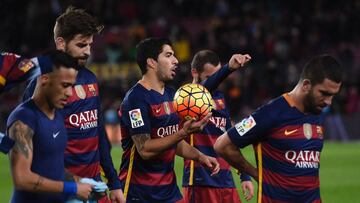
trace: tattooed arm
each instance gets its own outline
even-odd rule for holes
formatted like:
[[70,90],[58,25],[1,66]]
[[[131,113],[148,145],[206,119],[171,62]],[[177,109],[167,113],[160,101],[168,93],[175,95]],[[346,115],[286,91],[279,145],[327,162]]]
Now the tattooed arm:
[[181,133],[184,133],[180,131],[178,132],[173,134],[162,138],[155,139],[151,139],[150,134],[140,134],[134,135],[133,134],[132,139],[135,144],[137,150],[141,157],[145,160],[146,160],[150,159],[164,151],[168,149],[172,146],[177,143],[184,138],[184,134]]
[[[55,181],[41,176],[31,171],[32,160],[33,156],[33,144],[32,139],[34,134],[33,130],[21,121],[17,120],[10,127],[8,131],[11,138],[16,142],[13,148],[10,152],[10,156],[11,168],[13,179],[14,184],[17,189],[24,190],[31,192],[44,192],[59,193],[63,192],[64,182],[60,181]],[[81,198],[87,198],[91,190],[91,185],[78,183],[77,185],[78,191],[77,195]]]
[[155,139],[151,139],[150,134],[137,134],[132,136],[132,139],[135,144],[137,150],[141,157],[146,160],[150,159],[168,149],[173,145],[178,143],[190,134],[192,133],[201,131],[208,121],[212,114],[210,113],[202,119],[198,121],[192,120],[185,121],[182,128],[177,132],[162,138]]

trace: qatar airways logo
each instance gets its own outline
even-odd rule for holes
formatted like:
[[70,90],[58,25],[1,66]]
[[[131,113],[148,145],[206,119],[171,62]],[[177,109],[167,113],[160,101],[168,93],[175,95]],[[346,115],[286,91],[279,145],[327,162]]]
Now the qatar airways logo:
[[90,128],[94,128],[98,126],[98,119],[97,110],[95,109],[93,110],[91,110],[82,112],[75,114],[71,114],[69,118],[69,123],[73,126],[80,128],[80,130],[85,130]]
[[320,156],[320,152],[316,151],[302,150],[297,152],[297,151],[290,150],[285,153],[285,158],[290,162],[294,164],[296,168],[319,168]]
[[217,127],[226,127],[226,118],[222,117],[212,117],[208,120],[215,125]]
[[158,128],[157,132],[157,136],[161,137],[165,137],[172,134],[176,133],[178,130],[178,124],[174,125],[163,127]]
[[222,117],[211,117],[209,120],[210,122],[216,126],[216,128],[220,128],[223,132],[226,132],[226,118]]

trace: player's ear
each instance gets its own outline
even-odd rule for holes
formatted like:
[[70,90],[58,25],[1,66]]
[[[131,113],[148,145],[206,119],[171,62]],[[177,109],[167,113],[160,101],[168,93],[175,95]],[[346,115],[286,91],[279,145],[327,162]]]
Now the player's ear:
[[58,38],[55,38],[56,49],[63,51],[65,51],[65,42],[64,38],[60,37],[56,37]]
[[198,83],[199,79],[199,75],[198,71],[194,68],[191,68],[191,74],[193,78],[193,83]]
[[50,77],[50,75],[48,74],[44,74],[40,76],[39,77],[38,79],[41,85],[42,86],[46,85],[49,81]]
[[304,92],[307,92],[311,90],[311,81],[308,79],[304,79],[302,82],[302,88]]
[[155,60],[151,58],[147,58],[147,66],[153,69],[155,68],[157,62]]

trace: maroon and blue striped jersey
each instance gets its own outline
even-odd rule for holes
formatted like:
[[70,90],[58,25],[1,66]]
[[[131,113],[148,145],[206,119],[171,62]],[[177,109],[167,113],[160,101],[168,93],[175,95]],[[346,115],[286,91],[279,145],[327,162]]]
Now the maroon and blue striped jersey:
[[[40,75],[39,60],[40,62],[42,57],[36,57],[29,59],[20,56],[13,53],[4,52],[0,54],[0,93],[7,91],[19,84],[25,81],[29,81],[39,75]],[[6,154],[12,148],[14,144],[13,140],[6,136],[0,136],[0,151]]]
[[323,115],[304,114],[294,106],[294,102],[286,93],[258,109],[248,117],[238,123],[232,128],[228,132],[229,137],[234,144],[241,148],[254,143],[254,147],[256,154],[259,178],[258,198],[258,202],[321,202],[320,193],[319,180],[320,155],[323,145]]
[[4,52],[0,54],[0,93],[4,91],[8,90],[20,83],[28,80],[28,81],[40,74],[40,70],[38,64],[38,58],[28,59],[12,53]]
[[[211,93],[215,105],[212,111],[213,114],[208,123],[200,133],[195,133],[189,136],[186,140],[191,146],[193,146],[203,153],[216,158],[220,165],[220,172],[214,176],[210,176],[211,171],[207,168],[194,161],[184,159],[183,187],[194,186],[207,186],[219,188],[236,188],[234,183],[230,165],[222,158],[218,156],[213,147],[216,139],[229,129],[231,128],[230,116],[225,101],[224,96],[220,91],[216,91],[216,89],[221,82],[229,76],[233,71],[229,69],[228,65],[225,65],[202,83]],[[249,176],[242,173],[241,180],[250,180]]]
[[177,132],[179,127],[179,119],[173,107],[172,103],[175,92],[173,89],[166,87],[163,94],[153,90],[149,90],[138,83],[127,92],[119,111],[122,139],[122,146],[124,151],[122,158],[119,175],[124,193],[128,202],[164,202],[168,203],[175,202],[182,198],[176,183],[176,179],[174,169],[174,161],[176,149],[176,144],[160,154],[156,157],[149,160],[144,160],[138,153],[131,137],[141,134],[150,134],[152,139],[159,139]]
[[[67,103],[61,111],[64,115],[64,120],[68,133],[68,139],[67,146],[65,150],[65,167],[69,172],[81,177],[93,178],[97,180],[101,180],[100,173],[101,168],[102,168],[108,181],[108,185],[110,189],[120,189],[120,183],[110,155],[110,144],[106,135],[101,116],[100,101],[98,83],[96,77],[91,71],[84,67],[79,69],[75,85],[72,89],[72,96],[68,98]],[[25,97],[31,97],[33,91],[37,80],[33,80],[29,85],[27,90],[25,92]]]
[[220,92],[216,91],[212,96],[214,101],[215,107],[213,111],[212,110],[213,114],[208,123],[200,133],[194,133],[185,140],[190,144],[206,155],[211,156],[216,158],[220,165],[220,169],[219,173],[214,176],[210,176],[211,172],[210,169],[207,168],[198,163],[191,160],[184,159],[183,187],[194,186],[210,186],[220,188],[233,188],[235,187],[231,171],[230,165],[222,158],[217,155],[213,147],[214,144],[217,138],[223,134],[228,129],[231,127],[231,123],[229,117],[225,104],[224,97]]

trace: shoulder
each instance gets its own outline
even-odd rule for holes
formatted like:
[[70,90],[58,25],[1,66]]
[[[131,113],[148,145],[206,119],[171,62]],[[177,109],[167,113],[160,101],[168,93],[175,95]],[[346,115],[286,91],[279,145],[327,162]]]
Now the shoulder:
[[23,115],[24,117],[27,116],[34,116],[35,114],[34,109],[32,103],[32,101],[30,100],[26,100],[15,108],[10,115],[10,116],[14,116]]
[[91,82],[92,83],[97,82],[97,78],[95,74],[92,71],[85,67],[81,67],[78,72],[77,80],[77,84],[82,83],[87,83]]
[[283,111],[289,108],[289,107],[288,103],[286,101],[283,96],[280,96],[276,98],[271,100],[267,103],[257,109],[255,112],[260,112],[269,114],[269,116],[275,116],[279,114],[285,112]]
[[148,95],[149,90],[148,90],[138,83],[132,87],[132,88],[128,90],[125,96],[124,101],[127,100],[133,101],[144,100]]
[[36,115],[35,111],[36,111],[33,106],[32,100],[28,100],[22,103],[13,110],[8,119],[7,123],[7,127],[10,127],[15,121],[19,120],[33,128],[34,126],[33,124],[36,119]]

